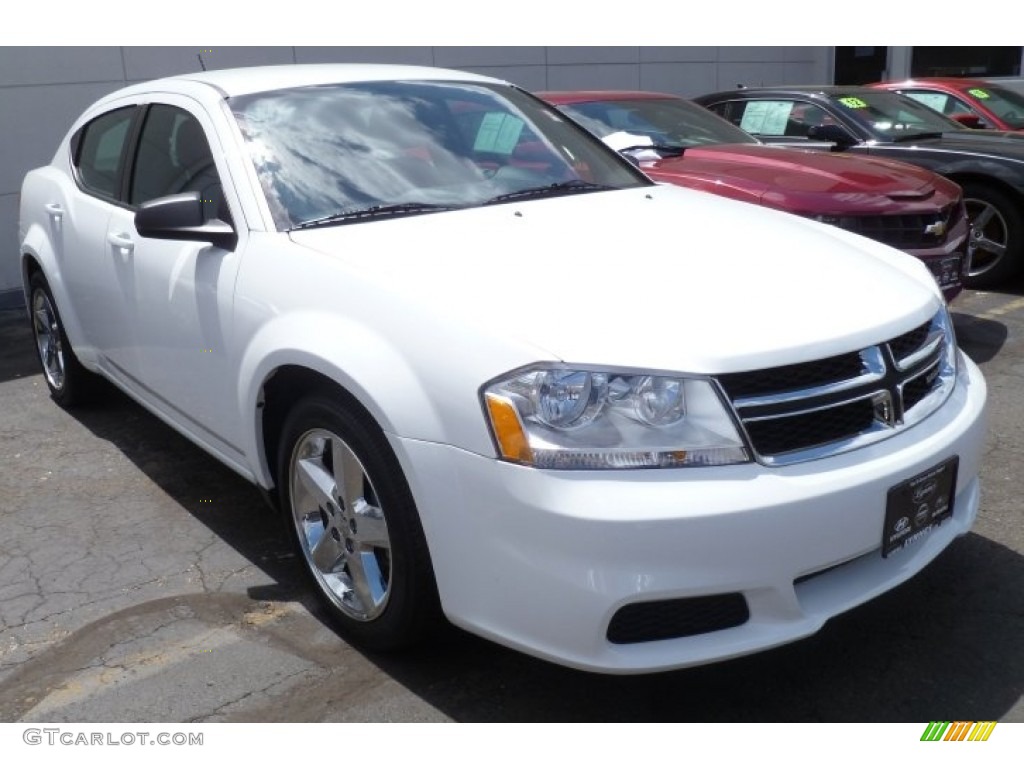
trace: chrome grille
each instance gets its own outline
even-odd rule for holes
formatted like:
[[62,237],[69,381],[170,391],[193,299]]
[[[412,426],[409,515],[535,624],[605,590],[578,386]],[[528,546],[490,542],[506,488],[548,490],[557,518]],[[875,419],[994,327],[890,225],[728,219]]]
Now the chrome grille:
[[879,344],[856,351],[809,362],[717,376],[718,382],[731,402],[759,462],[772,465],[787,464],[839,453],[886,438],[920,421],[940,405],[952,389],[955,373],[955,342],[947,311],[941,310],[928,322]]

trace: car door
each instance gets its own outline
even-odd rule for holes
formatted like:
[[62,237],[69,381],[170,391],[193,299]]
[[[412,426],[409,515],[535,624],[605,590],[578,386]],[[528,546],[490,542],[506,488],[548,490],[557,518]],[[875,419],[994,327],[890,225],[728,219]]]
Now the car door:
[[240,249],[226,250],[208,243],[139,236],[133,217],[139,206],[154,199],[186,192],[199,192],[206,217],[234,221],[222,179],[226,177],[214,157],[223,154],[210,120],[200,105],[184,97],[168,96],[145,106],[128,176],[127,207],[112,214],[108,227],[107,240],[123,243],[130,261],[133,284],[132,301],[128,307],[139,364],[136,380],[129,383],[143,400],[205,444],[235,460],[240,456],[237,411],[233,406],[235,381],[229,373],[232,301]]
[[107,371],[137,371],[128,307],[133,291],[130,261],[121,245],[108,239],[110,217],[122,209],[121,194],[126,151],[137,114],[135,104],[127,104],[109,110],[89,121],[77,131],[72,141],[72,179],[67,179],[54,190],[55,199],[47,202],[47,212],[56,227],[57,256],[63,281],[68,295],[74,299],[67,308],[74,316],[69,323],[82,337],[74,340],[76,348]]

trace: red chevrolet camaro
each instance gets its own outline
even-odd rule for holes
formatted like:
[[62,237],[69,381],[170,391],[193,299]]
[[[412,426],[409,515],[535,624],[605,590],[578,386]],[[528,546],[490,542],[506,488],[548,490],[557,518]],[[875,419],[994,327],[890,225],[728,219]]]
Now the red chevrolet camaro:
[[1010,131],[1024,131],[1024,95],[995,82],[971,78],[935,77],[874,84],[870,87],[899,92],[911,97],[927,106],[972,128],[983,128]]
[[922,168],[898,162],[768,146],[713,113],[685,99],[666,94],[625,91],[590,91],[582,92],[543,92],[538,94],[618,150],[633,158],[652,179],[775,208],[835,225],[896,247],[925,261],[950,300],[960,292],[966,269],[967,225],[961,191],[955,183]]

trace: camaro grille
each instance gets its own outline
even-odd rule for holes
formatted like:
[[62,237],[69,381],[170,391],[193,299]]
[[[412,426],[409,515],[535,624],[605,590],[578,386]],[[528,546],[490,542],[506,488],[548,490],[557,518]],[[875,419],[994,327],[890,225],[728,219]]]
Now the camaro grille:
[[876,345],[842,355],[767,369],[726,374],[716,377],[734,409],[760,462],[774,465],[792,463],[839,453],[886,438],[916,423],[938,408],[952,389],[955,373],[955,343],[947,312],[942,310],[926,323]]
[[826,221],[847,230],[899,249],[920,249],[938,246],[945,242],[949,232],[955,225],[959,217],[960,205],[951,205],[941,210],[927,213],[891,215],[847,215],[825,218]]

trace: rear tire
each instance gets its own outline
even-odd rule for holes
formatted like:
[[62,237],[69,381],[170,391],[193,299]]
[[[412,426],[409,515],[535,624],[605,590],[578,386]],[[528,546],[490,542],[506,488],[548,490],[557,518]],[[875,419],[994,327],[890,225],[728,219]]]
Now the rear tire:
[[48,389],[53,400],[63,407],[68,408],[87,402],[93,393],[95,378],[78,360],[68,339],[49,285],[41,272],[36,271],[29,280],[31,324],[38,357]]
[[344,405],[338,396],[324,393],[309,396],[293,407],[283,424],[277,465],[280,504],[290,522],[298,551],[330,615],[343,634],[371,650],[390,650],[416,644],[437,626],[440,615],[439,601],[426,542],[412,495],[400,467],[381,430],[358,409]]
[[969,222],[968,252],[972,261],[966,283],[968,287],[978,289],[993,288],[1006,283],[1024,268],[1024,219],[1015,201],[997,188],[969,181],[962,186]]

